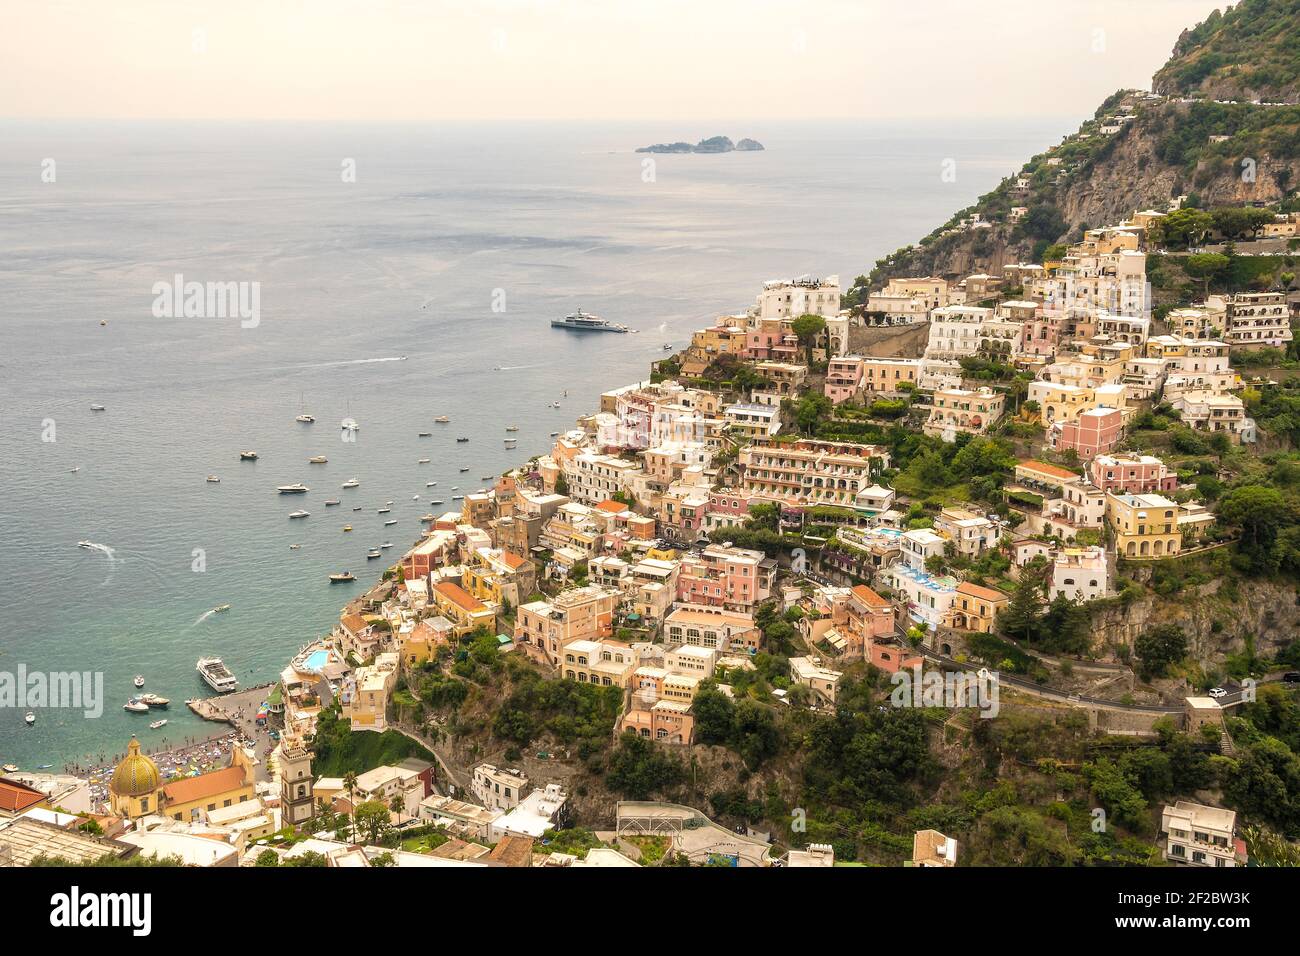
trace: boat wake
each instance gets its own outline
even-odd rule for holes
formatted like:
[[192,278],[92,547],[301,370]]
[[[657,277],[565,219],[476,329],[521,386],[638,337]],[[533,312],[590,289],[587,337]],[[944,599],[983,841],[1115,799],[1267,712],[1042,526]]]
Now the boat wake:
[[101,553],[108,557],[110,561],[118,560],[115,556],[116,554],[115,549],[107,545],[100,543],[88,541],[80,542],[78,546],[83,548],[83,549]]
[[202,623],[217,612],[215,609],[210,609],[198,617],[191,627],[195,627]]
[[337,367],[368,364],[394,362],[405,361],[408,356],[394,356],[388,357],[357,359],[293,366],[293,368],[304,369]]

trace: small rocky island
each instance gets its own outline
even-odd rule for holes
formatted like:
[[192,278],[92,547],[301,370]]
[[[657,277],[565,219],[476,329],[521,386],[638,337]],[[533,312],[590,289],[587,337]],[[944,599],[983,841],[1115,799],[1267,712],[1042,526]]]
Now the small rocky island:
[[735,143],[727,136],[713,136],[693,144],[686,142],[661,143],[639,148],[635,151],[642,153],[723,153],[735,151],[763,151],[765,146],[753,139],[743,138]]

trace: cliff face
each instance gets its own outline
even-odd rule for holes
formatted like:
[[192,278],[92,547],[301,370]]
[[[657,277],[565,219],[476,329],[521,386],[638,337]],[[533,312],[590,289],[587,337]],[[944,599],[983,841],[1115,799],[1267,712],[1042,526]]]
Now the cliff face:
[[1185,589],[1173,598],[1166,598],[1148,593],[1127,605],[1110,605],[1095,612],[1093,618],[1094,650],[1101,651],[1106,645],[1131,647],[1141,634],[1159,624],[1172,623],[1182,628],[1189,638],[1189,655],[1205,664],[1221,663],[1225,654],[1242,651],[1247,638],[1254,638],[1256,654],[1266,657],[1272,656],[1293,641],[1300,630],[1300,590],[1297,585],[1248,579],[1233,593],[1225,592],[1219,581]]

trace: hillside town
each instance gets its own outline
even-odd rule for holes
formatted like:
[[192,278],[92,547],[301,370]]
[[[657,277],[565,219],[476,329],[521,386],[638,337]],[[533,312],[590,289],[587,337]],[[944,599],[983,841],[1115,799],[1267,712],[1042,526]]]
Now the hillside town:
[[[1250,410],[1275,383],[1234,362],[1261,349],[1290,350],[1300,297],[1293,291],[1212,292],[1184,307],[1157,306],[1146,258],[1182,218],[1179,203],[1084,232],[1040,263],[1011,263],[992,275],[896,278],[849,303],[836,276],[763,281],[752,305],[693,333],[689,347],[654,364],[647,379],[610,390],[541,454],[427,521],[423,535],[320,637],[295,652],[274,684],[249,698],[256,725],[217,698],[211,714],[239,731],[200,772],[146,755],[135,739],[104,782],[65,773],[29,772],[0,777],[0,865],[141,855],[196,866],[834,866],[843,843],[796,826],[778,835],[711,807],[653,799],[654,786],[623,786],[626,798],[593,805],[568,735],[514,732],[506,708],[521,690],[576,685],[573,700],[610,718],[582,747],[632,749],[644,762],[734,743],[716,717],[753,704],[829,722],[866,683],[895,688],[912,675],[978,683],[983,710],[941,695],[925,705],[944,733],[978,734],[982,719],[1017,699],[1078,715],[1089,733],[1131,740],[1185,734],[1233,756],[1233,719],[1258,693],[1255,680],[1158,682],[1170,666],[1139,641],[1135,658],[1097,640],[1093,613],[1127,600],[1172,561],[1237,549],[1252,522],[1218,514],[1230,456],[1268,439]],[[1215,867],[1244,866],[1249,852],[1232,809],[1179,798],[1160,808],[1158,827],[1126,822],[1153,861]],[[916,826],[894,858],[906,866],[953,867],[964,860],[963,842],[933,826]],[[457,706],[505,672],[515,688],[482,732],[458,725]],[[393,759],[358,766],[365,738],[402,742]],[[1266,211],[1260,230],[1295,238],[1298,214]],[[473,733],[484,759],[470,762],[452,738]],[[1174,437],[1158,449],[1143,438],[1162,431]],[[1300,675],[1271,673],[1258,681],[1284,684]]]

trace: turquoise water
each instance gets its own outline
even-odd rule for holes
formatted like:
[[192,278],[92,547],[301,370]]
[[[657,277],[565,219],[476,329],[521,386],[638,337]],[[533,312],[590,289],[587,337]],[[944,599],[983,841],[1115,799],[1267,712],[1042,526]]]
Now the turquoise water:
[[[551,435],[594,407],[599,391],[645,377],[649,363],[717,315],[747,308],[765,279],[811,272],[850,278],[902,243],[923,235],[1073,124],[1050,120],[1009,128],[944,126],[943,136],[866,124],[740,124],[769,148],[764,153],[656,157],[654,182],[645,182],[640,144],[740,129],[531,125],[366,127],[211,124],[0,124],[0,519],[0,586],[5,612],[0,671],[95,669],[105,674],[104,716],[45,708],[31,729],[14,710],[0,709],[0,762],[58,765],[121,751],[141,722],[122,710],[136,672],[174,703],[163,731],[140,730],[150,747],[218,729],[191,716],[180,702],[209,693],[193,670],[199,655],[221,655],[244,686],[273,679],[300,645],[330,629],[344,601],[380,573],[365,551],[391,540],[390,561],[415,540],[432,495],[445,500],[548,448]],[[179,273],[193,281],[260,282],[261,324],[243,329],[236,319],[154,318],[152,286]],[[549,328],[548,320],[580,307],[641,330],[639,334],[583,336]],[[958,182],[942,183],[938,172],[946,157],[958,159]],[[360,582],[331,588],[326,575],[348,568]],[[354,441],[345,441],[337,423],[348,415],[361,422]],[[57,161],[57,182],[41,182],[41,158]],[[277,496],[277,485],[308,484],[307,495]],[[505,449],[506,424],[519,424],[517,449]],[[345,159],[355,159],[357,182],[340,181]],[[106,545],[113,554],[76,548],[82,538]],[[255,463],[237,460],[243,448],[259,452]],[[317,417],[311,426],[293,421],[304,410]]]
[[328,661],[329,655],[327,651],[322,650],[318,650],[309,655],[304,662],[304,669],[308,672],[315,673],[320,671]]

